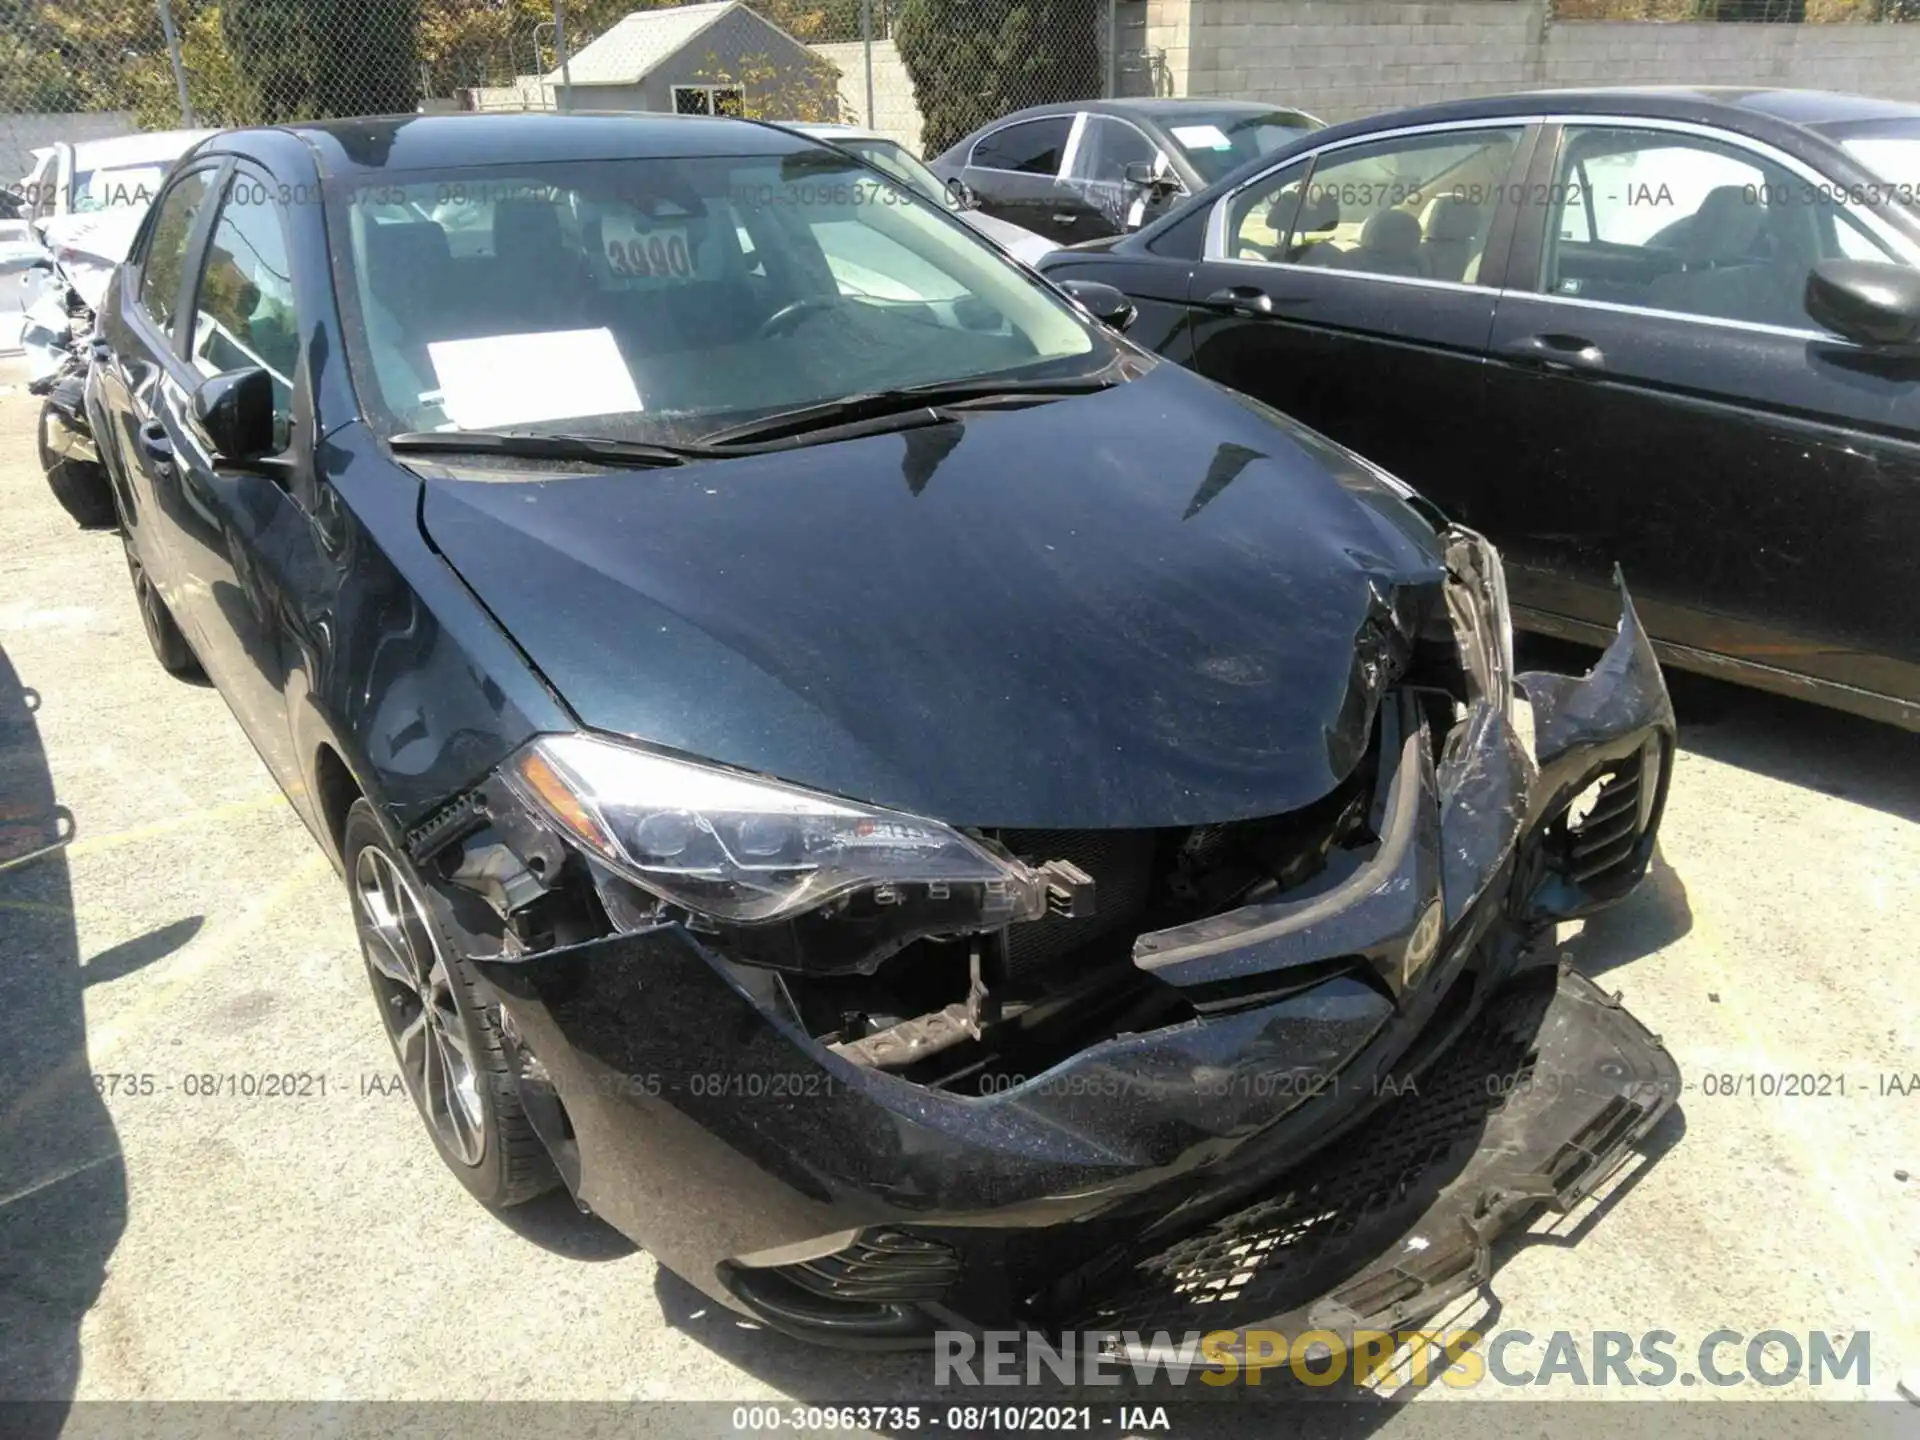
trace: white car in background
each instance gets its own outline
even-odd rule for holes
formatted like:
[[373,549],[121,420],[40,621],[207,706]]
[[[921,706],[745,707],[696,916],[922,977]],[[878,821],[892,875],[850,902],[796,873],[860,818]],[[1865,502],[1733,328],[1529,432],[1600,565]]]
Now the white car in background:
[[193,144],[217,132],[203,129],[138,133],[106,139],[59,143],[34,151],[34,169],[19,182],[21,212],[36,232],[44,234],[48,222],[64,216],[130,208],[143,214],[172,164]]
[[1031,266],[1042,256],[1057,248],[1052,241],[1021,227],[969,207],[908,148],[891,138],[864,127],[832,123],[795,123],[784,127],[846,150],[930,200],[955,213],[964,222],[1021,262]]
[[124,260],[155,196],[178,158],[213,130],[148,132],[106,140],[56,144],[36,153],[35,169],[19,183],[20,205],[27,229],[44,249],[25,263],[10,297],[18,307],[18,345],[26,354],[29,392],[44,399],[39,426],[39,456],[51,490],[70,516],[85,527],[113,524],[113,500],[84,409],[83,397],[94,318],[115,268]]

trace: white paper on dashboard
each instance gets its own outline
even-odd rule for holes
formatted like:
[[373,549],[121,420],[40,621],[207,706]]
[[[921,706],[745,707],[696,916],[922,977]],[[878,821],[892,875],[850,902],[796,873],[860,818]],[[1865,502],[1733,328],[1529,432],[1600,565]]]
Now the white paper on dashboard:
[[1210,124],[1171,126],[1172,135],[1187,149],[1211,149],[1220,150],[1231,149],[1232,142],[1217,125]]
[[430,342],[427,348],[442,395],[442,409],[455,425],[468,429],[642,410],[643,406],[631,374],[609,329],[604,328],[519,334]]

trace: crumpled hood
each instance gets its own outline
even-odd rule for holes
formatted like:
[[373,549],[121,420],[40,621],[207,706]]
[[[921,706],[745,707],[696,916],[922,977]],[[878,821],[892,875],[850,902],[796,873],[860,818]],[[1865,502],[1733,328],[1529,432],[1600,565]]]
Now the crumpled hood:
[[971,825],[1027,828],[1180,826],[1286,812],[1327,793],[1364,750],[1389,632],[1405,628],[1436,593],[1444,566],[1430,527],[1375,472],[1272,412],[1164,363],[1141,379],[1106,392],[924,429],[673,469],[503,480],[428,468],[423,514],[430,537],[585,725],[845,795]]

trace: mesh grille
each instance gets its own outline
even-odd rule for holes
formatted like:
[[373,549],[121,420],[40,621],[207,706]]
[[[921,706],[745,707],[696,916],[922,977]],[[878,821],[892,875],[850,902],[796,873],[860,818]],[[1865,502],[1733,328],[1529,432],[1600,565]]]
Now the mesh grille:
[[958,1260],[952,1249],[941,1242],[894,1229],[865,1232],[846,1248],[834,1254],[777,1268],[774,1272],[815,1296],[851,1303],[898,1303],[939,1300],[950,1289],[958,1274]]
[[1094,878],[1096,913],[1079,919],[1051,918],[1009,927],[1007,934],[1008,971],[1014,978],[1026,974],[1137,919],[1145,909],[1151,894],[1155,839],[1152,831],[1050,830],[1002,831],[999,840],[1014,854],[1038,862],[1064,858]]
[[1387,1101],[1354,1133],[1282,1180],[1269,1196],[1134,1263],[1074,1322],[1089,1329],[1229,1328],[1287,1312],[1316,1298],[1372,1257],[1371,1246],[1350,1243],[1358,1230],[1377,1237],[1381,1223],[1403,1211],[1411,1222],[1476,1152],[1486,1120],[1523,1084],[1535,1061],[1534,1036],[1553,991],[1549,986],[1509,986],[1411,1089]]

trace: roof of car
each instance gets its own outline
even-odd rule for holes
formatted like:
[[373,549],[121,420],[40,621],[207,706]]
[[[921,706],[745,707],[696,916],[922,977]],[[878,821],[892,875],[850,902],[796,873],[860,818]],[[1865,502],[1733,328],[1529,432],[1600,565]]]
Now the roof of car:
[[1184,117],[1200,114],[1215,116],[1234,114],[1308,113],[1286,105],[1256,101],[1201,97],[1169,98],[1159,97],[1082,100],[1038,105],[1011,112],[979,126],[972,133],[978,133],[1012,120],[1070,115],[1081,111],[1126,116],[1162,123],[1175,122]]
[[788,121],[780,123],[784,128],[801,134],[835,143],[851,139],[891,141],[891,137],[864,126],[834,122],[809,122]]
[[1763,138],[1776,137],[1785,129],[1820,130],[1829,126],[1876,120],[1920,119],[1920,105],[1833,92],[1743,87],[1605,87],[1521,92],[1454,100],[1372,115],[1333,126],[1315,136],[1317,143],[1381,129],[1513,115],[1604,113],[1711,124]]
[[1878,121],[1920,121],[1920,105],[1831,92],[1751,87],[1603,87],[1523,92],[1468,98],[1366,116],[1311,133],[1237,167],[1135,235],[1145,238],[1171,225],[1192,208],[1305,151],[1380,131],[1508,116],[1577,115],[1613,115],[1713,125],[1766,142],[1804,144],[1809,137],[1817,144],[1833,148],[1835,135],[1851,126]]
[[173,160],[199,141],[218,132],[205,129],[137,133],[104,139],[80,141],[74,144],[75,168],[94,169],[159,163]]
[[1446,102],[1394,113],[1392,119],[1408,121],[1538,112],[1547,107],[1575,113],[1622,109],[1659,118],[1692,118],[1706,112],[1723,119],[1742,113],[1803,126],[1879,118],[1920,118],[1920,105],[1834,92],[1730,86],[1649,86],[1641,87],[1597,87],[1512,93]]
[[624,113],[504,113],[375,117],[306,123],[223,135],[216,148],[246,154],[274,134],[293,134],[311,149],[323,176],[585,160],[716,155],[781,155],[807,148],[807,139],[778,128],[733,118]]

